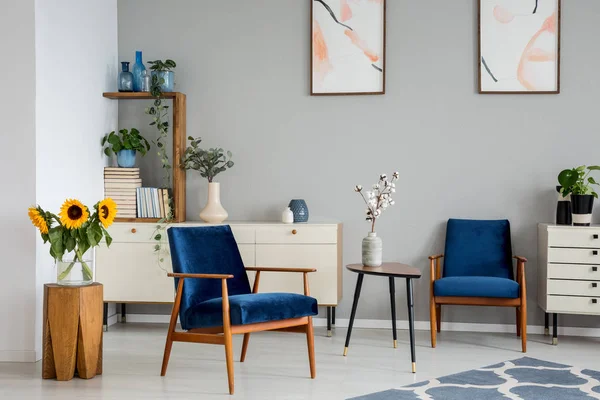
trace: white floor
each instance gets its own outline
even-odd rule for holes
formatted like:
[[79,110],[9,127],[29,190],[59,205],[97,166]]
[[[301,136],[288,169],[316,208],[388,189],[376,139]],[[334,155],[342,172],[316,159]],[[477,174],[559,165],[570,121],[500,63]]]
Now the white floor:
[[[417,373],[412,375],[407,331],[399,331],[398,349],[392,349],[391,330],[355,329],[347,358],[342,356],[346,330],[339,327],[332,338],[326,337],[324,328],[316,328],[317,379],[310,380],[305,335],[289,333],[261,333],[252,335],[246,360],[243,364],[236,362],[235,396],[228,396],[223,347],[199,344],[175,343],[166,378],[159,377],[166,329],[166,324],[114,324],[104,336],[104,374],[88,381],[76,378],[66,383],[41,379],[41,362],[34,364],[0,363],[0,399],[7,399],[223,399],[342,399],[392,388],[432,378],[522,357],[519,340],[514,335],[481,333],[442,332],[438,339],[438,347],[432,350],[429,345],[429,332],[417,331]],[[600,339],[560,337],[558,346],[551,346],[549,337],[532,335],[529,339],[527,356],[593,369],[600,370]],[[237,360],[241,346],[241,337],[235,338]]]

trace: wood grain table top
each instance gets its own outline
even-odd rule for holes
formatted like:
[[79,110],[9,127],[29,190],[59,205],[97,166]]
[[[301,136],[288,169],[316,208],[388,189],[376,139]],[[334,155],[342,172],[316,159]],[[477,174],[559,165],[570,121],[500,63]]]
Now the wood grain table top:
[[345,266],[349,270],[358,273],[362,273],[372,275],[390,276],[395,277],[412,278],[417,279],[421,277],[421,271],[414,267],[405,264],[394,262],[384,262],[380,267],[368,267],[361,264],[352,264]]

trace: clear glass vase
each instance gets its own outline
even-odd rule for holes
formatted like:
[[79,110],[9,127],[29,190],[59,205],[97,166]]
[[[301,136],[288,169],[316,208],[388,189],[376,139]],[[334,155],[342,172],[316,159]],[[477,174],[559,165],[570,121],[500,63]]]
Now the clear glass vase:
[[63,261],[57,261],[57,285],[74,286],[88,285],[93,282],[94,274],[94,264],[92,259],[85,257],[83,261],[78,260],[73,262],[73,256],[66,255],[63,259]]

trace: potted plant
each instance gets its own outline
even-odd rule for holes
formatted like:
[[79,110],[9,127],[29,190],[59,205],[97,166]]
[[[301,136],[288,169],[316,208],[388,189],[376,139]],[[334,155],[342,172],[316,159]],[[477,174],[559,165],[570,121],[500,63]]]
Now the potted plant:
[[92,283],[94,275],[94,269],[92,256],[86,253],[94,247],[99,245],[104,237],[107,247],[111,245],[112,239],[106,229],[112,224],[117,212],[117,205],[110,197],[95,203],[93,213],[88,208],[76,199],[66,199],[62,206],[58,215],[45,211],[39,206],[29,208],[28,214],[34,226],[39,230],[44,243],[50,242],[50,254],[57,264],[57,284],[62,285],[88,285]]
[[208,198],[207,205],[200,211],[200,218],[206,222],[211,223],[219,223],[223,221],[228,217],[228,213],[222,206],[220,202],[220,184],[214,181],[215,176],[228,168],[232,168],[235,164],[231,160],[232,154],[229,150],[225,152],[222,148],[211,148],[207,150],[199,148],[201,138],[196,139],[190,136],[188,139],[191,144],[187,147],[184,155],[183,166],[186,170],[195,170],[199,172],[201,176],[208,180]]
[[558,177],[558,181],[561,186],[561,193],[564,198],[571,194],[572,221],[574,226],[589,226],[591,222],[594,198],[598,198],[598,194],[592,189],[592,185],[599,185],[589,173],[600,170],[600,166],[587,166],[583,165],[578,167],[561,171]]
[[[147,62],[151,65],[150,69],[152,72],[152,78],[151,87],[159,87],[161,92],[174,92],[174,72],[171,70],[176,67],[176,62],[170,59],[166,59],[165,61],[159,60],[151,61]],[[155,94],[151,88],[152,95],[156,97],[160,96],[159,94]]]
[[129,131],[126,129],[121,129],[118,134],[113,131],[106,135],[102,140],[102,146],[107,146],[104,148],[104,152],[108,157],[113,153],[117,155],[118,167],[129,168],[134,167],[136,158],[136,152],[140,152],[143,157],[150,148],[150,144],[140,133],[137,129],[133,128]]
[[395,192],[395,182],[399,177],[399,172],[394,172],[390,181],[385,174],[380,175],[379,181],[373,186],[371,191],[363,191],[362,186],[357,185],[354,190],[360,194],[367,206],[366,213],[366,221],[371,222],[371,230],[362,242],[362,262],[364,266],[371,267],[379,267],[382,263],[382,240],[377,235],[375,231],[375,222],[388,207],[395,204],[391,194]]

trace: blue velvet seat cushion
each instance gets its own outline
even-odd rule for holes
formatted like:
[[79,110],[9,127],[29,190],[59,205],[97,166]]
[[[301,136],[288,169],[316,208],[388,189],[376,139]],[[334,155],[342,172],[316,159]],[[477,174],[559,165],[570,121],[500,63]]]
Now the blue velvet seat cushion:
[[[230,320],[232,325],[241,325],[317,315],[317,300],[312,297],[291,293],[257,293],[255,294],[245,294],[229,296],[230,312]],[[181,322],[183,329],[187,330],[197,328],[203,328],[219,326],[223,326],[222,313],[222,298],[219,297],[202,302],[191,307],[186,311],[185,316]]]
[[458,277],[447,277],[434,281],[434,295],[445,297],[481,297],[504,298],[519,298],[519,285],[516,281],[509,279],[493,277],[472,276],[468,277],[460,276]]

